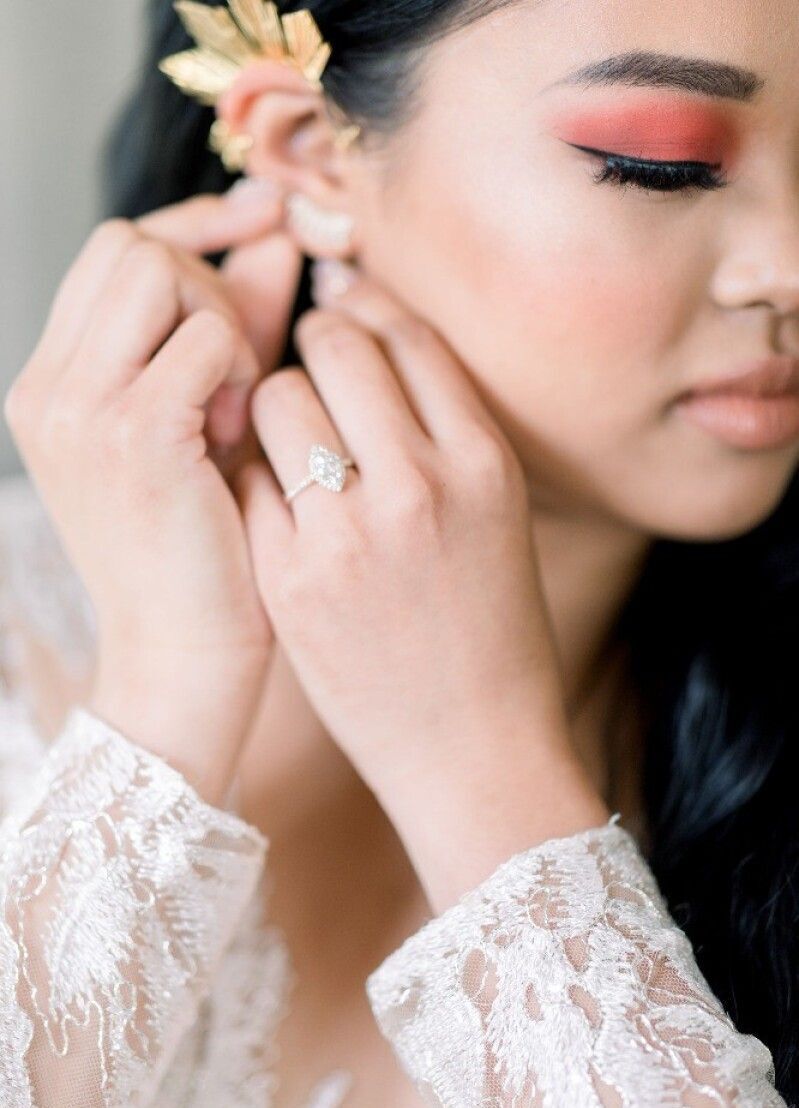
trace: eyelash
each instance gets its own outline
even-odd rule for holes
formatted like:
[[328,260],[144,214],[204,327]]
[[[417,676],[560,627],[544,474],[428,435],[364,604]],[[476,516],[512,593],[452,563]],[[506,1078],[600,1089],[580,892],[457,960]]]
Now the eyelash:
[[724,188],[727,182],[717,165],[691,161],[669,162],[649,162],[583,147],[577,147],[603,159],[605,164],[593,178],[595,184],[609,182],[624,188],[627,184],[648,191],[666,193],[681,192],[685,194]]

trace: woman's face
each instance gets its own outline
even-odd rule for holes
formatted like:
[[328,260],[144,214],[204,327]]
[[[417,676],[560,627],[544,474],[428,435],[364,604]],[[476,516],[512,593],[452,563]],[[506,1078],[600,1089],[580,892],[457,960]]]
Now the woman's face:
[[[419,70],[421,110],[372,161],[356,199],[363,266],[437,327],[458,353],[526,465],[534,504],[587,507],[655,535],[700,539],[729,537],[753,527],[775,509],[799,460],[799,438],[768,448],[734,444],[694,422],[675,401],[688,389],[745,368],[747,362],[775,353],[799,355],[799,6],[795,0],[682,0],[676,5],[656,0],[535,0],[500,9],[430,47]],[[659,82],[562,83],[563,78],[588,64],[635,50],[741,66],[760,80],[724,81],[728,96],[689,91]],[[606,160],[575,145],[652,161],[716,162],[727,186],[718,189],[660,192],[595,180]]]

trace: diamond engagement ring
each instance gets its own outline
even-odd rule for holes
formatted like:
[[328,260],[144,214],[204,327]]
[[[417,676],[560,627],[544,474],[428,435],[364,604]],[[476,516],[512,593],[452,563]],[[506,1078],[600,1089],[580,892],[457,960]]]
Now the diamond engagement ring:
[[292,490],[284,494],[284,500],[289,503],[296,495],[314,483],[318,484],[331,491],[338,492],[342,491],[346,478],[346,467],[356,465],[351,458],[343,458],[333,451],[317,443],[311,447],[308,463],[309,471],[306,477]]

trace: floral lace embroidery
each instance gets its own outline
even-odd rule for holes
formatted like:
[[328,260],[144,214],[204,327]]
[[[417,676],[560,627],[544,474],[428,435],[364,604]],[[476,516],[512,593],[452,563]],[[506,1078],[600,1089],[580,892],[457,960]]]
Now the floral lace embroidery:
[[505,861],[485,882],[411,936],[366,979],[367,992],[380,1028],[431,1105],[464,1108],[596,1108],[725,1105],[772,1108],[786,1104],[773,1088],[774,1072],[771,1052],[756,1038],[739,1034],[697,967],[689,940],[671,918],[653,876],[632,836],[618,824],[617,812],[604,826],[546,841]]
[[[4,952],[5,1017],[13,1016],[9,1041],[2,1044],[21,1058],[28,1050],[36,1103],[65,1104],[61,1089],[79,1055],[82,1070],[81,1105],[149,1104],[163,1067],[193,1019],[212,972],[254,890],[266,854],[267,839],[237,817],[205,803],[178,772],[157,757],[126,740],[82,709],[76,707],[20,803],[4,817],[0,847],[0,947]],[[5,1103],[24,1104],[28,1093],[24,1076],[17,1070]]]
[[265,869],[256,894],[248,904],[239,927],[213,979],[209,993],[202,1001],[196,1022],[190,1033],[186,1035],[159,1089],[158,1105],[212,1108],[227,1104],[233,1108],[268,1108],[273,1102],[278,1085],[273,1068],[277,1055],[273,1033],[286,1012],[286,1002],[294,982],[294,973],[282,932],[262,922],[262,907],[268,900],[270,875]]
[[[216,972],[197,982],[197,1015],[179,1039],[170,1063],[160,1062],[163,1073],[157,1092],[158,1108],[269,1108],[277,1092],[275,1029],[286,1014],[294,975],[284,935],[265,918],[272,878],[262,865],[258,884],[220,958]],[[89,599],[65,555],[33,485],[25,474],[0,480],[0,794],[0,820],[26,794],[51,748],[38,731],[31,710],[33,689],[24,672],[20,630],[54,652],[72,677],[84,678],[93,662],[95,623]],[[0,930],[0,1095],[3,1105],[31,1107],[33,1091],[23,1055],[33,1053],[34,1071],[47,1056],[31,1050],[32,1024],[2,970],[11,966],[17,975],[21,952],[29,965],[34,956],[8,944],[8,927]],[[352,1081],[349,1072],[338,1069],[321,1080],[312,1092],[305,1108],[339,1108]],[[71,1103],[42,1077],[42,1095],[52,1097],[35,1103],[71,1108]],[[73,1072],[95,1063],[96,1046],[90,1054],[66,1051],[73,1061]],[[96,728],[107,738],[111,729],[84,712],[81,725],[85,733]],[[158,758],[149,763],[154,777],[164,770],[174,786],[174,771]],[[84,1086],[76,1076],[74,1086],[75,1103],[84,1106]],[[110,1073],[117,1061],[101,1058],[99,1068]],[[235,900],[228,902],[230,927],[235,923]],[[73,807],[77,812],[81,802],[76,790]],[[151,951],[150,962],[157,965],[158,951]],[[125,736],[114,736],[125,747]],[[73,853],[80,841],[71,840]],[[106,1097],[117,1095],[109,1086]]]
[[[269,1108],[276,1091],[273,1031],[285,1012],[293,973],[283,935],[261,918],[269,880],[263,864],[268,840],[234,814],[204,804],[178,772],[81,709],[74,710],[57,742],[48,748],[36,732],[18,673],[11,617],[49,643],[76,675],[85,671],[93,652],[91,608],[25,478],[0,483],[0,677],[0,834],[0,1103],[9,1108]],[[617,825],[618,812],[606,826],[541,844],[504,862],[485,882],[411,936],[366,979],[366,990],[375,1018],[425,1102],[440,1108],[786,1108],[775,1088],[772,1055],[758,1039],[738,1033],[697,968],[688,939],[669,916],[652,874],[630,833]],[[347,1101],[352,1075],[336,1070],[317,1084],[305,1108],[338,1108]]]

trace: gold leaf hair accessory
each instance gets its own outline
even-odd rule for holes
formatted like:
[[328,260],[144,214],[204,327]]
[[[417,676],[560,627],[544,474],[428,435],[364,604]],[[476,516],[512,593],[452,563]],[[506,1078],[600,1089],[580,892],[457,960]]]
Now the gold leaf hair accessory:
[[[222,94],[232,85],[242,68],[251,61],[264,58],[280,61],[298,68],[315,91],[323,91],[321,78],[331,53],[331,47],[323,38],[311,12],[305,9],[281,16],[275,3],[265,0],[227,0],[228,8],[220,6],[212,7],[194,0],[174,0],[173,6],[186,29],[196,42],[197,47],[164,57],[158,66],[182,91],[207,105],[215,105]],[[223,120],[217,119],[212,126],[209,136],[209,148],[220,155],[228,171],[235,172],[244,169],[246,154],[253,142],[250,135],[232,133]],[[361,131],[356,125],[337,130],[335,145],[344,149]]]

